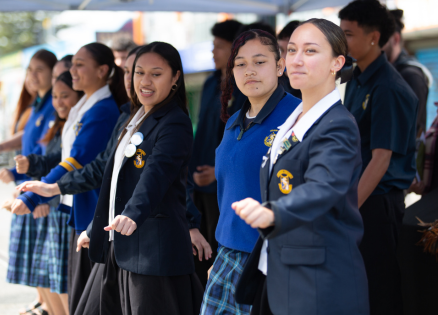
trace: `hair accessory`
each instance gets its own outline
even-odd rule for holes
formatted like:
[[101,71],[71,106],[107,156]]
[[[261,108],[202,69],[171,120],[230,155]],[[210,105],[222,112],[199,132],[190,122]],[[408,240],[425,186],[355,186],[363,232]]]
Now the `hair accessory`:
[[339,70],[340,74],[339,76],[341,79],[341,80],[340,84],[348,82],[352,77],[354,68],[353,63],[357,62],[356,61],[356,59],[355,59],[350,56],[346,56],[346,60],[344,65],[340,71]]
[[171,91],[172,89],[172,91],[176,90],[177,86],[177,84],[176,84],[172,85]]
[[115,66],[113,66],[110,74],[108,78],[109,79],[113,77],[115,72]]

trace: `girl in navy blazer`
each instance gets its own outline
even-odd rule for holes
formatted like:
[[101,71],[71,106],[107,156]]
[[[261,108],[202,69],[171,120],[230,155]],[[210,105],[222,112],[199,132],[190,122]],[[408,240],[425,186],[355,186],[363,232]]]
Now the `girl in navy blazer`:
[[[193,254],[186,218],[186,192],[187,168],[192,149],[193,134],[191,121],[188,114],[183,72],[180,56],[174,47],[167,43],[155,42],[140,48],[134,61],[131,88],[131,115],[115,149],[108,161],[105,170],[99,198],[90,235],[89,254],[93,261],[106,264],[101,287],[101,314],[114,314],[120,303],[123,315],[149,314],[153,315],[170,314],[180,315],[198,314],[202,296],[202,287],[194,272]],[[110,296],[120,296],[120,301],[114,301]]]
[[302,91],[303,101],[280,128],[271,148],[261,162],[260,183],[263,204],[250,198],[234,203],[232,207],[241,218],[254,228],[258,228],[261,235],[246,265],[237,289],[237,302],[253,305],[252,314],[299,315],[314,315],[319,314],[334,315],[369,314],[367,282],[364,264],[358,247],[363,234],[363,225],[358,208],[357,188],[361,167],[359,131],[354,118],[342,104],[334,81],[340,76],[345,83],[352,75],[352,61],[347,55],[347,42],[342,30],[331,22],[321,19],[312,19],[299,26],[292,35],[288,47],[286,65],[291,85]]

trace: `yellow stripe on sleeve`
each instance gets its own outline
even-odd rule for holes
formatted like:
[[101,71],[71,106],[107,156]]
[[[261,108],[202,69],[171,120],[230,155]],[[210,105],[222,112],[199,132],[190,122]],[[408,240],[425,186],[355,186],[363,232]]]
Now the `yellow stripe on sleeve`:
[[79,163],[72,157],[68,157],[66,160],[66,162],[68,162],[72,164],[76,169],[80,169],[84,167]]
[[69,172],[73,171],[74,169],[71,165],[65,162],[62,162],[58,164],[61,165],[63,167]]

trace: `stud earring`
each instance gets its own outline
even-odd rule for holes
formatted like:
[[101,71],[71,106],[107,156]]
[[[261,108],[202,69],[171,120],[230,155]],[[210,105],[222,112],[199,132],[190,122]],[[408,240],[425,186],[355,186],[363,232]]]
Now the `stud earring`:
[[372,42],[371,45],[374,45],[374,42]]
[[279,75],[282,75],[282,72],[279,72]]
[[334,70],[330,73],[334,76],[336,75],[336,72]]

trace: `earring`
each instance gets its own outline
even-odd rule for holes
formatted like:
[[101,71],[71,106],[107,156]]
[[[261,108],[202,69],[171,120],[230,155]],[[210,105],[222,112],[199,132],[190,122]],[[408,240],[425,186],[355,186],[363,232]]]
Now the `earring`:
[[282,75],[282,72],[280,70],[279,75]]
[[371,45],[374,45],[374,42],[372,42]]
[[334,70],[330,73],[334,76],[336,75],[336,72]]
[[177,86],[177,84],[176,84],[172,85],[171,91],[172,89],[173,91],[176,90]]

